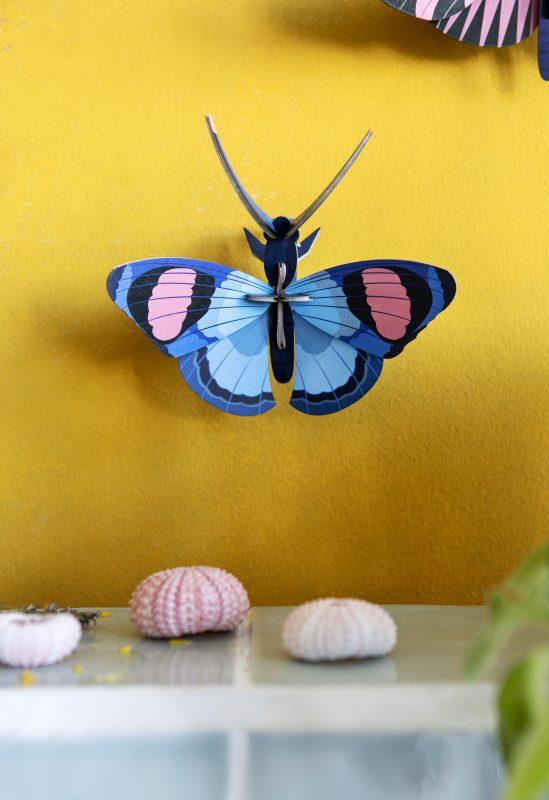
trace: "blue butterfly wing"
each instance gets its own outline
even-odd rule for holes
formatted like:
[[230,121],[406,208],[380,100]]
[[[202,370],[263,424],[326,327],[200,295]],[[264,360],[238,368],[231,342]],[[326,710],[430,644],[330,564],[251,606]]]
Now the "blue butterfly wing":
[[[263,282],[247,274],[215,263],[192,259],[159,258],[132,262],[116,268],[108,277],[107,288],[111,299],[130,317],[164,354],[179,358],[182,375],[192,388],[208,402],[230,413],[249,415],[263,413],[273,405],[268,369],[267,303],[250,302],[246,298],[247,294],[269,294],[273,291]],[[235,384],[231,385],[227,372],[229,365],[233,366]],[[222,366],[217,360],[222,353],[225,359]],[[216,373],[208,376],[209,364]]]
[[241,416],[253,416],[268,412],[275,404],[270,384],[267,314],[263,314],[235,333],[179,358],[179,364],[182,375],[190,386],[201,398],[222,411]]
[[394,357],[451,302],[455,294],[455,281],[448,271],[423,263],[395,260],[360,261],[319,272],[295,282],[287,290],[288,295],[309,295],[311,301],[292,304],[294,312],[321,330],[371,354],[387,358]]
[[294,384],[290,404],[297,410],[310,415],[324,415],[334,413],[353,404],[366,394],[377,380],[381,372],[383,359],[360,350],[345,341],[325,333],[297,313],[294,319],[296,343],[296,355]]
[[163,353],[176,357],[186,354],[237,331],[266,312],[268,304],[248,302],[245,294],[267,294],[271,291],[265,283],[247,274],[215,263],[192,259],[170,258],[159,258],[132,262],[114,269],[108,278],[107,288],[112,300],[135,322]]
[[287,295],[307,295],[311,300],[292,303],[296,328],[296,378],[291,403],[297,410],[315,414],[331,413],[355,402],[373,386],[381,371],[383,358],[395,357],[439,313],[451,302],[455,293],[455,283],[449,272],[433,266],[415,262],[391,260],[387,261],[375,260],[344,265],[319,272],[295,282],[287,290]]

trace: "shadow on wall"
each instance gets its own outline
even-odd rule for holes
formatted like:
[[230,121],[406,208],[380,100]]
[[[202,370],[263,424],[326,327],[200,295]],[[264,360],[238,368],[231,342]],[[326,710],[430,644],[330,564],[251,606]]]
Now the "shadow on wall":
[[[413,399],[416,415],[424,424],[408,426],[405,446],[400,452],[407,461],[411,487],[407,488],[405,505],[394,501],[402,492],[402,478],[394,464],[386,463],[383,482],[385,543],[393,568],[387,572],[387,590],[392,596],[413,594],[419,586],[420,602],[432,603],[432,586],[425,579],[425,560],[431,559],[437,566],[437,575],[431,578],[431,584],[436,583],[435,594],[456,603],[456,592],[462,603],[484,603],[488,592],[543,539],[543,504],[536,476],[542,473],[546,456],[542,442],[544,423],[536,413],[532,396],[543,397],[543,380],[527,366],[517,370],[516,359],[509,354],[507,364],[499,363],[500,373],[495,376],[493,364],[476,364],[473,346],[459,354],[456,374],[443,376],[429,386],[428,391]],[[472,401],[470,394],[470,381],[473,374],[480,390]],[[414,519],[413,536],[407,522]],[[525,410],[524,414],[516,414],[516,408]]]
[[[103,299],[99,305],[86,304],[75,313],[74,301],[67,297],[67,314],[59,314],[64,291],[59,292],[57,306],[53,308],[42,303],[36,305],[34,316],[42,336],[47,330],[53,352],[68,351],[77,361],[89,361],[105,368],[106,380],[111,371],[117,373],[124,364],[130,363],[141,396],[151,405],[178,418],[194,418],[206,420],[210,424],[224,415],[198,398],[180,375],[177,358],[166,357],[110,299],[105,285]],[[263,278],[261,266],[246,251],[243,233],[238,233],[221,243],[211,239],[205,242],[201,237],[186,248],[196,258],[228,265],[245,263],[244,269],[257,277]],[[117,264],[90,267],[89,273],[98,276],[96,280],[104,286],[108,275]],[[66,319],[71,319],[70,329],[67,328]]]
[[[502,72],[507,74],[521,45],[499,49],[478,47],[457,41],[435,29],[430,23],[394,10],[379,0],[354,0],[344,3],[339,0],[281,0],[275,4],[267,4],[265,12],[269,17],[269,24],[277,26],[300,37],[366,51],[375,46],[382,45],[414,58],[441,62],[477,59],[489,59],[497,62]],[[526,46],[529,53],[535,59],[534,49]]]
[[[543,472],[545,457],[542,414],[517,414],[515,410],[532,408],[532,396],[543,397],[541,376],[518,370],[511,355],[507,366],[499,365],[509,381],[494,387],[493,365],[478,363],[462,349],[456,354],[454,374],[444,373],[425,387],[422,371],[417,372],[421,388],[402,397],[394,381],[397,360],[386,364],[384,387],[374,387],[371,399],[365,398],[337,419],[345,445],[345,459],[332,456],[329,468],[315,471],[315,481],[301,481],[298,502],[289,501],[294,574],[301,574],[299,596],[294,595],[287,602],[301,602],[317,595],[320,584],[324,595],[340,594],[343,581],[348,596],[365,596],[376,602],[434,602],[483,603],[487,592],[508,573],[510,564],[518,564],[543,538],[543,504],[536,476]],[[358,558],[364,561],[365,575],[374,566],[383,576],[383,593],[373,592],[354,569],[342,579],[342,570],[326,570],[326,565],[339,560],[348,564]],[[296,462],[296,474],[310,474],[318,441],[314,439],[319,421],[315,418],[300,418],[300,425],[311,425],[311,442],[300,456],[290,448],[289,458]],[[345,437],[345,421],[358,412],[364,417],[363,436]],[[317,526],[323,516],[334,521],[333,536],[319,536],[315,530],[315,510]],[[292,443],[292,420],[286,415],[286,441]],[[478,394],[471,398],[470,380],[473,373],[478,381]],[[372,402],[375,392],[385,391],[382,404]],[[421,342],[417,342],[415,360],[421,362]],[[399,357],[409,363],[409,351]],[[436,562],[436,574],[429,566]]]

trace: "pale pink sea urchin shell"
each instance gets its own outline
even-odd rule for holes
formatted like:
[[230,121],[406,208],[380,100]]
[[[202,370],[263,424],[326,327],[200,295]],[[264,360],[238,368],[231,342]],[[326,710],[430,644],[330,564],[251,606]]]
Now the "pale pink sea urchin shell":
[[284,645],[291,655],[298,659],[308,661],[331,661],[349,659],[359,659],[386,655],[394,648],[397,638],[397,627],[391,615],[380,606],[359,599],[347,599],[327,598],[308,602],[298,607],[287,617],[283,629],[282,637]]
[[170,638],[210,631],[225,631],[234,629],[245,617],[250,607],[247,593],[238,579],[230,573],[215,567],[190,566],[174,568],[155,573],[140,583],[133,593],[130,602],[130,613],[132,621],[144,636],[155,638]]
[[46,614],[31,614],[16,612],[1,612],[0,617],[0,662],[12,667],[33,668],[54,664],[68,656],[76,648],[81,637],[81,626],[77,619],[70,613]]

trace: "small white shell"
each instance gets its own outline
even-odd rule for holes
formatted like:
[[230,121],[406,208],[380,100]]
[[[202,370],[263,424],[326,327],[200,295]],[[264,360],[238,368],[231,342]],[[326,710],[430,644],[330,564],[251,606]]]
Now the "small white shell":
[[391,615],[380,606],[358,599],[325,598],[309,602],[297,607],[286,619],[283,629],[282,637],[284,645],[290,654],[298,659],[308,661],[329,661],[383,656],[390,652],[395,646],[397,638],[397,627]]
[[72,613],[42,614],[31,614],[16,612],[0,612],[0,662],[12,667],[33,668],[54,664],[68,656],[76,647],[81,637],[81,625]]

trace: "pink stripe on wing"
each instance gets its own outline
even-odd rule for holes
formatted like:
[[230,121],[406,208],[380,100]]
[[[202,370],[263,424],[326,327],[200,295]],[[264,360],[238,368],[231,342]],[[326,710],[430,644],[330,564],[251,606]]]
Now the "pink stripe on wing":
[[[148,321],[152,328],[152,332],[156,339],[163,341],[171,340],[180,333],[190,305],[192,301],[192,293],[197,273],[193,269],[181,268],[175,268],[166,271],[162,274],[153,290],[148,302]],[[176,282],[172,279],[177,276],[186,276],[186,282]]]
[[415,10],[415,16],[425,20],[429,20],[433,19],[433,14],[437,4],[437,0],[417,0]]
[[397,273],[385,268],[367,269],[362,270],[362,277],[366,295],[366,299],[371,311],[377,330],[381,336],[392,341],[396,341],[404,336],[411,319],[411,304],[406,289]]
[[486,41],[494,18],[497,11],[500,0],[485,0],[485,6],[483,15],[480,39],[480,45],[484,46]]
[[[462,30],[458,39],[462,40],[471,24],[479,7],[486,0],[473,0],[472,4],[469,6],[469,10]],[[442,28],[443,32],[447,32],[458,18],[465,12],[461,11],[453,15],[446,20],[446,24]]]
[[506,35],[512,13],[516,5],[517,0],[501,0],[501,5],[498,35],[498,47],[502,46]]
[[525,34],[524,29],[529,8],[531,7],[532,9],[530,28],[528,34],[532,33],[538,23],[539,4],[534,0],[518,0],[517,40],[517,43],[521,41]]

